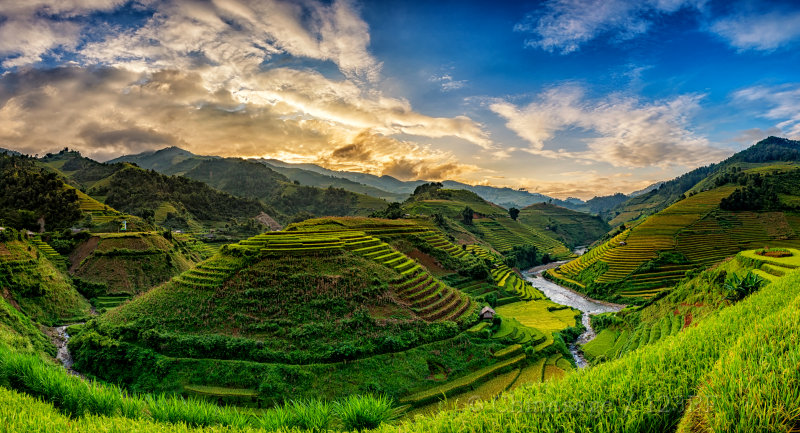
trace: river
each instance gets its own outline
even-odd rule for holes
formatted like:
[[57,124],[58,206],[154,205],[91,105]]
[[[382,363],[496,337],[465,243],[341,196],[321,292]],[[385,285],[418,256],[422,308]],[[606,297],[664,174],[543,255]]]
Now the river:
[[626,306],[596,300],[568,288],[559,285],[546,279],[541,275],[543,271],[556,267],[567,262],[563,261],[536,267],[523,272],[524,278],[554,302],[580,310],[582,314],[582,322],[587,330],[579,336],[576,342],[570,345],[569,349],[578,367],[583,369],[588,363],[579,347],[595,338],[596,334],[591,326],[590,316],[596,314],[619,311]]
[[68,348],[68,344],[70,336],[67,332],[67,328],[73,325],[66,325],[53,328],[55,329],[55,334],[53,341],[57,348],[57,352],[56,359],[61,362],[65,369],[71,374],[81,377],[83,377],[81,374],[72,368],[74,361]]

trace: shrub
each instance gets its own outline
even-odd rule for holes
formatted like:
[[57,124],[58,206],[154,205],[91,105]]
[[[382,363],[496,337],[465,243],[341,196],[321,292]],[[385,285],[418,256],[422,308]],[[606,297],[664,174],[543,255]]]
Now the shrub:
[[744,298],[759,289],[764,282],[762,278],[749,270],[745,277],[741,278],[734,273],[729,279],[725,281],[724,288],[726,292],[726,299],[733,301],[738,301]]

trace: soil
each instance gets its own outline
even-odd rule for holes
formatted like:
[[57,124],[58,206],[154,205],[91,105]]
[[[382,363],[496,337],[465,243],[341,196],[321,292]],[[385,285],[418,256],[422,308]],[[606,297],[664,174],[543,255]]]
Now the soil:
[[95,250],[99,243],[100,238],[96,236],[91,238],[85,242],[81,244],[71,253],[69,257],[70,265],[69,272],[74,273],[80,265],[83,260],[87,257]]
[[430,272],[436,276],[446,275],[444,274],[453,273],[442,267],[440,263],[433,257],[415,248],[411,251],[407,253],[408,256],[416,260],[426,268]]

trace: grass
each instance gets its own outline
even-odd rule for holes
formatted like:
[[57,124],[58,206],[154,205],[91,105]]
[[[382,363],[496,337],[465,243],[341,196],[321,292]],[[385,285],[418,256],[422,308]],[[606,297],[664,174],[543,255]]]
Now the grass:
[[[519,388],[507,396],[495,401],[475,404],[469,410],[461,412],[446,412],[384,431],[421,432],[468,431],[472,432],[563,431],[615,432],[620,431],[661,431],[674,429],[682,419],[687,399],[701,389],[706,380],[716,374],[742,378],[749,372],[726,368],[723,364],[744,355],[742,351],[763,350],[767,358],[752,357],[750,374],[758,375],[759,363],[766,363],[768,371],[785,371],[772,366],[780,366],[786,352],[743,342],[755,342],[773,326],[780,327],[790,334],[800,328],[800,317],[797,313],[800,289],[800,275],[795,273],[766,287],[737,304],[724,309],[672,338],[660,341],[647,349],[634,352],[624,358],[570,374],[557,384],[543,383]],[[769,413],[796,414],[800,407],[800,401],[792,397],[796,391],[792,376],[775,375],[779,389],[773,390],[768,383],[752,388],[748,399],[740,399],[722,392],[715,394],[731,406],[718,409],[724,414],[751,413],[755,415],[743,431],[786,431],[788,419],[770,418]],[[720,377],[718,382],[745,388],[748,381]],[[793,389],[788,399],[782,401],[780,391]],[[794,367],[788,374],[797,374]]]
[[[549,277],[595,296],[613,297],[617,295],[629,300],[642,302],[655,296],[662,290],[672,286],[682,279],[687,271],[707,266],[744,250],[768,245],[772,247],[797,247],[800,242],[792,214],[781,212],[732,212],[719,209],[719,201],[730,194],[737,186],[727,185],[692,195],[655,214],[577,259],[547,273]],[[665,253],[683,257],[680,261],[661,260]],[[604,268],[599,272],[590,274],[585,271],[599,265]]]
[[455,380],[446,383],[400,399],[398,403],[405,404],[410,404],[414,406],[418,406],[430,403],[443,396],[443,397],[450,396],[461,393],[466,389],[473,387],[477,384],[483,382],[486,377],[491,377],[506,368],[517,364],[525,359],[525,355],[522,354],[477,371]]

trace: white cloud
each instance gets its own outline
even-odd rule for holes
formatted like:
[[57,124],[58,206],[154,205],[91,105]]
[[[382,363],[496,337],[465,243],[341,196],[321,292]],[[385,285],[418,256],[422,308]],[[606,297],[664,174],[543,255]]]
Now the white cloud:
[[277,54],[287,54],[295,57],[334,62],[349,78],[375,81],[379,76],[381,66],[368,51],[370,39],[368,26],[359,16],[352,4],[346,0],[338,0],[329,5],[311,0],[296,2],[291,1],[267,0],[256,2],[242,2],[234,0],[215,0],[210,3],[201,3],[173,1],[156,3],[156,13],[142,26],[88,45],[81,52],[87,61],[117,66],[136,67],[140,70],[160,69],[165,67],[208,68],[206,78],[223,82],[231,77],[254,69]]
[[525,42],[530,46],[543,49],[550,52],[557,51],[564,55],[578,50],[580,46],[602,35],[608,35],[617,40],[628,40],[648,31],[653,22],[661,15],[672,14],[684,8],[702,9],[706,0],[547,0],[539,10],[531,13],[520,23],[515,26],[516,31],[531,33],[535,36]]
[[[700,96],[684,95],[668,100],[645,102],[633,97],[612,95],[603,100],[590,100],[585,97],[583,89],[576,86],[564,86],[551,89],[538,96],[536,100],[523,108],[502,100],[490,105],[490,109],[505,119],[508,128],[530,143],[528,152],[553,158],[570,158],[579,161],[603,161],[616,166],[637,167],[678,165],[694,166],[720,159],[726,152],[711,146],[707,139],[694,133],[690,128],[689,116],[698,109]],[[592,136],[581,140],[587,147],[583,150],[569,150],[563,147],[547,148],[558,143],[558,133],[575,127]]]
[[102,160],[120,155],[176,145],[198,153],[228,156],[267,156],[315,162],[333,168],[429,179],[456,178],[479,169],[474,166],[458,162],[452,153],[438,150],[424,143],[395,139],[383,133],[418,128],[434,130],[431,134],[453,134],[468,131],[470,122],[459,119],[433,118],[414,113],[400,100],[360,98],[357,87],[347,81],[333,82],[307,71],[298,77],[292,70],[272,70],[262,77],[264,86],[272,89],[273,94],[251,102],[242,102],[241,97],[223,89],[209,94],[199,73],[179,71],[162,71],[147,75],[116,68],[105,69],[72,67],[47,70],[26,69],[0,76],[0,142],[3,146],[33,154],[57,150],[66,146],[80,150],[89,156]]
[[438,76],[434,75],[429,78],[429,82],[439,83],[443,92],[447,92],[460,89],[466,86],[469,80],[454,80],[450,74],[443,74]]
[[0,0],[0,56],[7,57],[1,64],[6,68],[31,64],[41,61],[43,56],[55,48],[74,49],[81,35],[82,24],[74,19],[94,12],[111,10],[123,3],[123,0],[66,0],[53,2],[34,0],[26,1]]
[[744,13],[726,17],[718,20],[710,26],[710,30],[723,38],[732,46],[740,50],[754,50],[771,51],[793,42],[800,40],[800,11],[773,11],[766,13]]
[[742,89],[734,93],[734,99],[743,102],[755,103],[759,112],[758,116],[779,122],[774,126],[793,139],[800,139],[800,93],[800,84],[795,83],[776,86],[756,86]]

